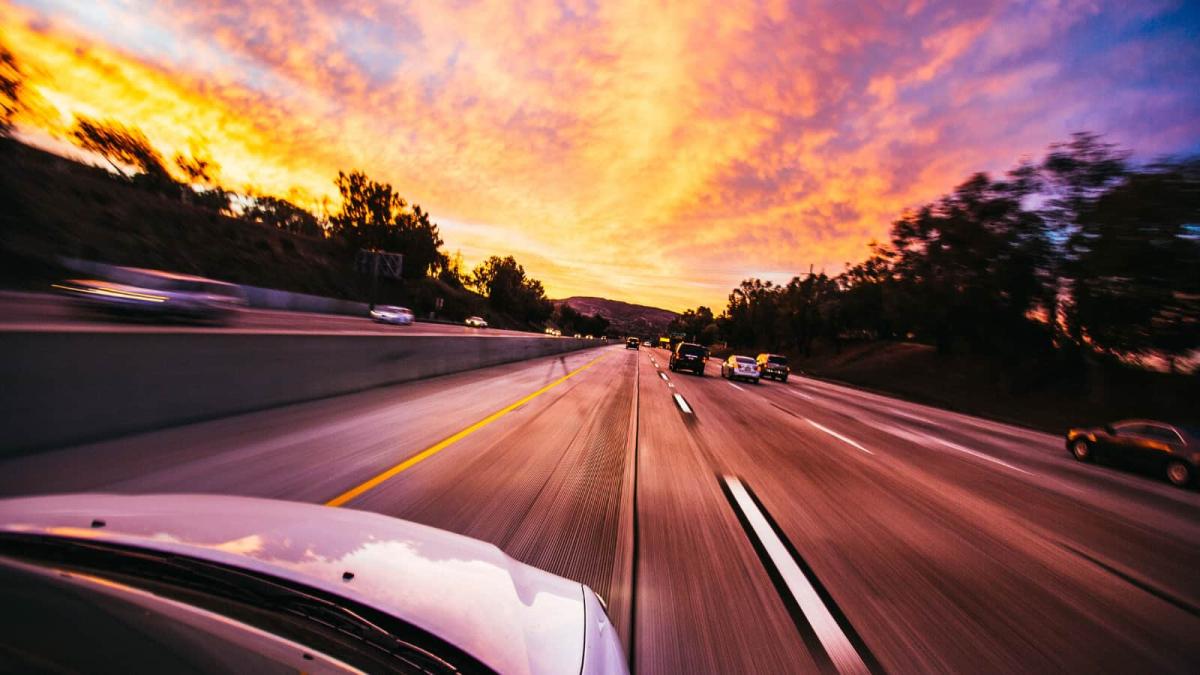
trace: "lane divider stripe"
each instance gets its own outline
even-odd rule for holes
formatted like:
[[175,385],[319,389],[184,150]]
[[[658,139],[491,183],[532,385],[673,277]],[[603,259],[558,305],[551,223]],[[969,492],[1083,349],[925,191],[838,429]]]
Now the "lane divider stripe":
[[679,393],[675,393],[673,396],[677,404],[684,413],[688,414],[692,414],[692,410],[684,399]]
[[838,673],[842,675],[868,675],[871,671],[808,579],[740,480],[733,476],[725,475],[722,479],[733,499],[734,504],[749,525],[751,533],[757,540],[815,633]]
[[875,453],[853,440],[810,419],[805,418],[808,423],[819,430],[838,439],[855,448],[870,455],[874,455]]
[[432,446],[412,456],[400,463],[326,502],[326,506],[341,506],[450,446],[563,383],[576,375],[593,366],[606,355],[600,355],[573,371],[515,402],[503,408]]

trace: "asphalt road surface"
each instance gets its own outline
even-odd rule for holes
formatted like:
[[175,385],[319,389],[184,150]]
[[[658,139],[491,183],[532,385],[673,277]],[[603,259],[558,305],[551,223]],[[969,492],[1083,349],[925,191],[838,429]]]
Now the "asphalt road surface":
[[1077,463],[1065,451],[1061,438],[800,377],[755,385],[722,380],[715,360],[704,377],[667,372],[665,351],[614,346],[491,368],[17,458],[0,463],[0,495],[69,491],[210,492],[304,500],[385,513],[491,541],[518,559],[587,583],[607,599],[638,673],[920,672],[1195,672],[1200,657],[1200,493],[1173,488],[1157,478],[1109,466]]
[[242,309],[225,325],[211,325],[179,322],[171,323],[117,319],[90,312],[84,312],[65,297],[50,293],[31,293],[0,291],[0,330],[75,332],[127,332],[150,333],[211,332],[273,334],[329,334],[348,335],[371,334],[420,335],[499,335],[533,337],[545,337],[541,334],[492,328],[482,329],[456,324],[445,324],[419,321],[409,326],[392,325],[375,322],[366,317],[261,309]]

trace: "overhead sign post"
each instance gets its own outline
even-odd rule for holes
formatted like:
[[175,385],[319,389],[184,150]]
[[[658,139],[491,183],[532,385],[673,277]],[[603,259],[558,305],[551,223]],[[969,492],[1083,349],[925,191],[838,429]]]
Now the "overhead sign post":
[[402,278],[402,268],[403,258],[402,254],[383,251],[362,249],[358,251],[355,262],[355,266],[358,272],[371,275],[371,285],[369,309],[373,311],[377,302],[378,280],[381,275],[398,280]]

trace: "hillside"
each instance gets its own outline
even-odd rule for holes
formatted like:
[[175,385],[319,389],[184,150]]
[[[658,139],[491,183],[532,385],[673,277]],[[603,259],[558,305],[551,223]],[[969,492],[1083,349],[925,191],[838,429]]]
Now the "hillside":
[[[239,219],[143,189],[117,179],[104,170],[60,157],[9,139],[0,139],[0,232],[0,287],[42,290],[68,273],[58,262],[59,256],[195,274],[238,283],[365,302],[369,297],[370,279],[354,270],[354,251],[335,240],[289,233],[270,226]],[[454,288],[432,278],[399,282],[381,279],[378,301],[409,306],[424,317],[442,299],[441,318],[459,320],[470,314],[484,315],[496,327],[530,329],[520,321],[491,309],[484,297],[467,289]]]
[[678,315],[674,312],[653,307],[595,297],[577,296],[553,301],[555,305],[564,304],[583,314],[600,314],[610,321],[610,334],[632,335],[648,337],[664,334],[668,324]]

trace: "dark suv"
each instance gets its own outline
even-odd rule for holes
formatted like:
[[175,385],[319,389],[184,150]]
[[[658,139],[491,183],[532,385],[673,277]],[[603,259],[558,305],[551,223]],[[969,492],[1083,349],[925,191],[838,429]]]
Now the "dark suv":
[[698,344],[682,342],[677,344],[671,354],[669,364],[670,370],[677,372],[681,370],[690,370],[703,378],[705,365],[708,354],[706,348]]
[[640,345],[640,340],[635,337],[629,337],[626,342],[626,349],[639,349]]
[[763,353],[758,355],[756,360],[761,377],[770,378],[786,383],[790,370],[786,356]]

